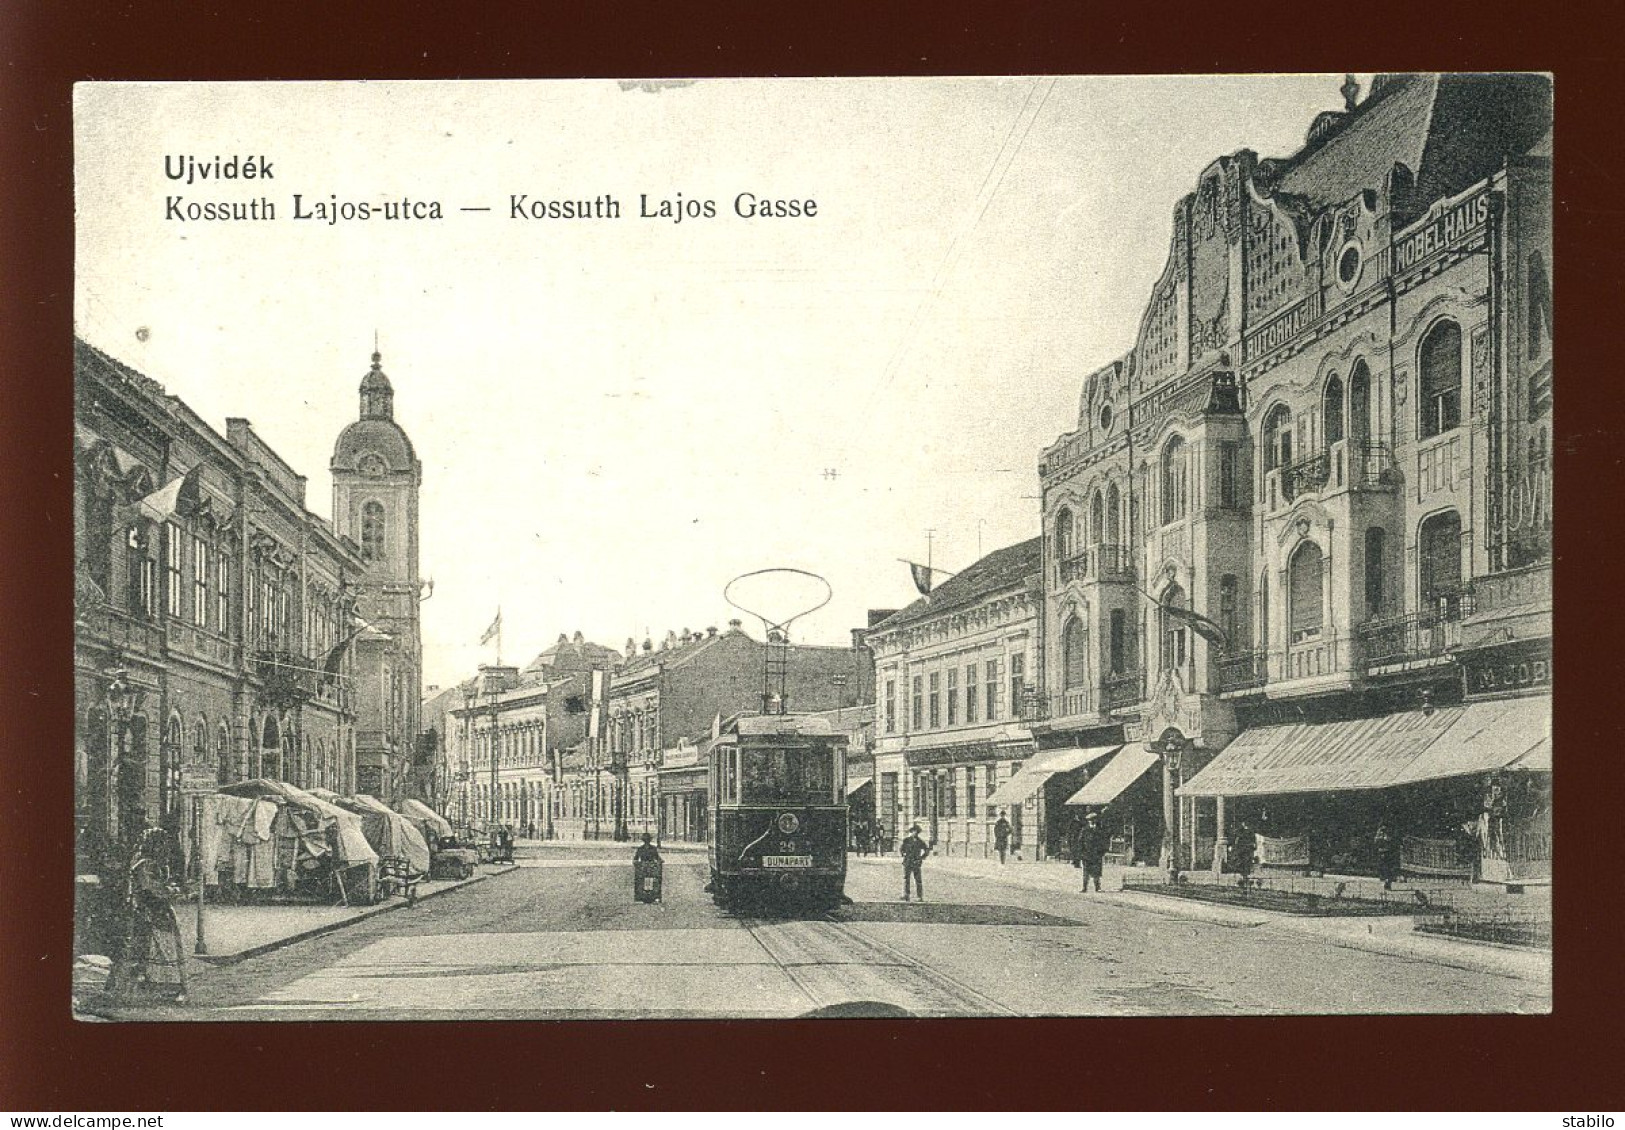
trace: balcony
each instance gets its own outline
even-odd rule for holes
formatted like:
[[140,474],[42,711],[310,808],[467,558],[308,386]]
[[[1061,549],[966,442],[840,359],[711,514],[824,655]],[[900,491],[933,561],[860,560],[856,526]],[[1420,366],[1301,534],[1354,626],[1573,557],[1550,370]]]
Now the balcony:
[[[1398,474],[1391,450],[1386,444],[1348,442],[1340,446],[1339,457],[1347,463],[1346,482],[1351,488],[1363,490],[1391,490],[1398,486]],[[1339,486],[1344,481],[1342,477],[1343,467],[1339,464]]]
[[1362,626],[1359,633],[1366,666],[1375,667],[1433,659],[1447,655],[1461,644],[1461,621],[1473,613],[1474,595],[1463,592],[1436,597],[1434,606],[1423,612],[1402,616],[1373,620]]
[[278,651],[260,651],[255,654],[254,670],[262,683],[266,700],[281,706],[290,706],[307,701],[317,696],[320,690],[321,673],[313,669],[311,660],[294,653]]
[[1070,718],[1092,716],[1095,711],[1093,700],[1095,696],[1090,689],[1081,687],[1050,694],[1048,698],[1048,720],[1055,721]]
[[1267,679],[1267,653],[1262,650],[1223,655],[1217,662],[1220,692],[1240,691],[1263,686]]
[[1086,553],[1080,553],[1071,557],[1061,560],[1059,564],[1059,580],[1062,585],[1075,581],[1081,582],[1088,577],[1088,559]]
[[1329,480],[1331,465],[1330,452],[1324,451],[1294,462],[1280,469],[1280,479],[1282,496],[1288,503],[1303,494],[1319,492],[1325,488]]
[[1136,573],[1129,546],[1102,543],[1093,547],[1090,553],[1093,559],[1093,574],[1101,583],[1133,583]]
[[1136,705],[1145,700],[1143,670],[1108,675],[1101,682],[1101,700],[1104,711],[1120,710]]

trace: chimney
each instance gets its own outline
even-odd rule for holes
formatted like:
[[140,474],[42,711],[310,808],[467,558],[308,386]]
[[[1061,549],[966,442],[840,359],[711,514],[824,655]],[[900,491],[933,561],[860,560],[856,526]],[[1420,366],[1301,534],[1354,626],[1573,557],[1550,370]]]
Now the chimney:
[[573,643],[580,645],[585,641],[581,630],[576,630],[573,636]]
[[742,630],[742,622],[739,618],[729,619],[728,624],[731,631],[738,631]]
[[717,634],[718,629],[714,626],[708,626],[706,630],[707,638],[714,638]]

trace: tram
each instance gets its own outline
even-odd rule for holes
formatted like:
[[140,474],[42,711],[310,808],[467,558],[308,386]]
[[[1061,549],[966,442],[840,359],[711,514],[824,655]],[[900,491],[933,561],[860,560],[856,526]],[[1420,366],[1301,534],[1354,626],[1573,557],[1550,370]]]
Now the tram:
[[848,810],[845,803],[846,741],[821,717],[786,715],[744,715],[726,723],[708,749],[709,799],[712,835],[709,851],[712,897],[728,909],[747,904],[818,910],[837,906],[843,899],[848,843]]

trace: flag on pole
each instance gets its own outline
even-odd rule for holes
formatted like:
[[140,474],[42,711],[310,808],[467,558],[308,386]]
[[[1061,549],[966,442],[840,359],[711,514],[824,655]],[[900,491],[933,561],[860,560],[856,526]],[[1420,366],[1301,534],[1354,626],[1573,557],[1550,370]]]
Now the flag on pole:
[[183,503],[194,504],[198,501],[202,465],[199,464],[161,488],[137,501],[136,508],[146,517],[155,523],[163,523],[176,515]]
[[1192,610],[1154,601],[1163,612],[1174,619],[1186,624],[1199,635],[1222,650],[1227,646],[1227,637],[1221,626],[1209,618]]
[[929,566],[905,560],[905,564],[909,565],[914,583],[921,596],[929,596],[932,590],[932,576],[933,570]]
[[499,607],[495,618],[490,625],[481,636],[479,641],[481,645],[487,644],[499,635],[501,628],[501,612]]

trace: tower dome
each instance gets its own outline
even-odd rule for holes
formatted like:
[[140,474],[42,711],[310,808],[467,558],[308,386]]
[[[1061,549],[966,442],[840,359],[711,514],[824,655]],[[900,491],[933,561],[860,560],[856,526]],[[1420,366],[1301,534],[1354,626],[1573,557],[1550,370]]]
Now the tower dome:
[[357,471],[376,474],[410,471],[417,466],[414,448],[406,434],[393,418],[393,388],[381,365],[381,354],[374,351],[370,370],[363,377],[359,386],[359,418],[344,428],[337,439],[330,466],[333,471]]

